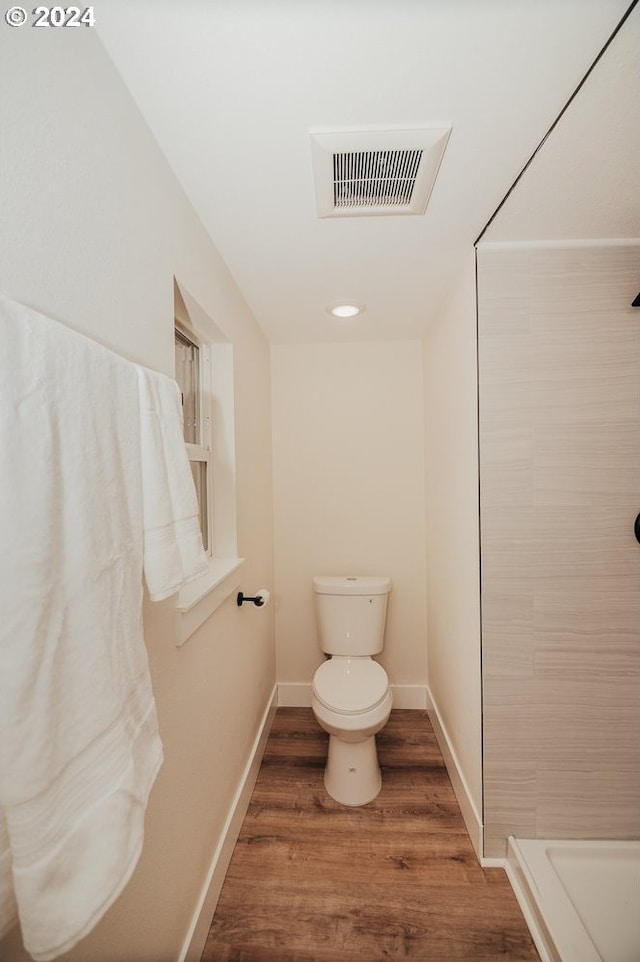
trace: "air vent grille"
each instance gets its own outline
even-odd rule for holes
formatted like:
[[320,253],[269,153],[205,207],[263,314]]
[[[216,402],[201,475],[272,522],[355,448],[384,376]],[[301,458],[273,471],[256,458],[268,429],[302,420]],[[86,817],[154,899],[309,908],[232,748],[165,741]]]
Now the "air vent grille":
[[319,217],[335,217],[424,214],[451,131],[451,126],[394,129],[374,129],[309,132],[317,210]]
[[422,149],[381,150],[333,153],[333,179],[334,209],[339,210],[376,207],[408,208],[411,203],[417,175],[423,153]]

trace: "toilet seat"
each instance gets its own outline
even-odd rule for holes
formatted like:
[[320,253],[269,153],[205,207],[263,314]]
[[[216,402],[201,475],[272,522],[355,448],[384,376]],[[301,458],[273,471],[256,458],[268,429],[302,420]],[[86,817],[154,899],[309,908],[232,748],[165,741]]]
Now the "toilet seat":
[[371,711],[381,705],[388,693],[388,678],[384,669],[379,663],[368,657],[354,658],[338,656],[328,660],[317,669],[313,681],[313,692],[319,703],[332,712],[344,715],[356,715]]

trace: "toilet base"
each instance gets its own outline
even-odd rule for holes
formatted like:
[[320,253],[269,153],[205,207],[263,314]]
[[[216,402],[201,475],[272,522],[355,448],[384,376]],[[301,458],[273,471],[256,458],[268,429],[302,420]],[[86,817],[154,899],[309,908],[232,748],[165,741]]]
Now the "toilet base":
[[335,801],[348,806],[362,806],[373,800],[380,792],[382,785],[382,778],[377,756],[377,750],[375,734],[357,742],[346,742],[330,734],[327,760],[324,776],[324,782],[327,792]]

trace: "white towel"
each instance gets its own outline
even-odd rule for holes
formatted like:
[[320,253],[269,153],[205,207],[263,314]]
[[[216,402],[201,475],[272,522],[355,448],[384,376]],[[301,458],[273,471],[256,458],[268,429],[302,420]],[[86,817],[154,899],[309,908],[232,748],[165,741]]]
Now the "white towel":
[[[0,869],[5,871],[0,883],[0,928],[9,928],[17,905],[25,946],[36,960],[49,960],[68,950],[92,928],[127,884],[142,849],[145,803],[163,758],[142,630],[143,512],[138,368],[85,337],[21,305],[0,298],[0,615]],[[145,463],[145,475],[155,472],[150,459]],[[184,453],[184,444],[177,444],[178,460]],[[151,504],[161,497],[155,489]]]
[[198,506],[183,435],[182,414],[179,388],[175,381],[160,373],[138,367],[140,399],[144,539],[144,572],[151,600],[160,600],[176,592],[182,584],[203,573],[207,565],[199,525]]

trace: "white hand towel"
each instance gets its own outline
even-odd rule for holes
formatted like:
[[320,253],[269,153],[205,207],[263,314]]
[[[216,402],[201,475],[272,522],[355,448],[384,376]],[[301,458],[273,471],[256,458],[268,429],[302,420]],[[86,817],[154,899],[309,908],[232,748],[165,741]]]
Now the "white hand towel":
[[138,368],[83,336],[23,306],[4,299],[0,301],[0,578],[0,823],[1,917],[6,928],[15,912],[15,894],[25,946],[36,960],[49,960],[66,951],[87,934],[127,884],[142,848],[145,803],[163,757],[142,631],[142,575],[143,543]]
[[151,599],[160,600],[174,593],[185,583],[203,573],[207,563],[200,532],[197,500],[184,440],[180,394],[177,382],[162,374],[139,366],[138,370],[140,398],[145,577]]

